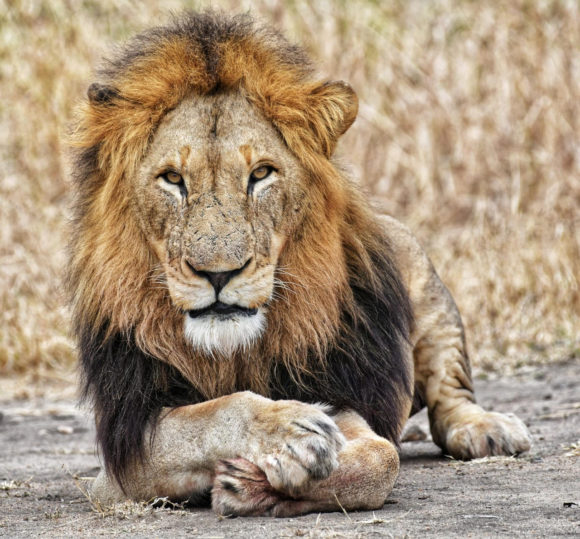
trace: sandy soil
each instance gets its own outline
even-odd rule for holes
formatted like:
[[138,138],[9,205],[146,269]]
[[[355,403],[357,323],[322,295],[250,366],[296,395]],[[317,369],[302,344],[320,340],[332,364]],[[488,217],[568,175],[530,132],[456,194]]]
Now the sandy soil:
[[[208,509],[155,509],[133,505],[121,506],[108,515],[96,513],[77,485],[76,477],[96,476],[99,464],[94,452],[94,432],[89,415],[75,407],[75,401],[50,398],[0,401],[0,536],[133,536],[264,537],[471,536],[580,536],[580,360],[576,359],[547,367],[540,367],[512,377],[477,381],[478,401],[496,411],[513,411],[525,420],[533,434],[534,446],[530,453],[520,458],[495,458],[463,463],[445,458],[429,440],[402,444],[402,465],[400,477],[388,502],[381,511],[366,513],[333,513],[286,519],[219,519]],[[411,420],[426,429],[424,412]]]

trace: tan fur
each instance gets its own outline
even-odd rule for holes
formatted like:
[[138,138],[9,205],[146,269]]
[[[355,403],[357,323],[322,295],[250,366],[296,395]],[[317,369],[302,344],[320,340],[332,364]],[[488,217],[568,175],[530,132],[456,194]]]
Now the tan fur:
[[415,390],[428,409],[431,429],[434,441],[448,453],[456,458],[469,459],[491,455],[514,454],[528,450],[530,446],[530,436],[528,430],[521,420],[512,414],[488,413],[475,403],[470,367],[465,346],[465,338],[460,315],[450,294],[438,277],[430,261],[410,231],[400,223],[389,217],[381,217],[382,223],[393,244],[397,264],[402,270],[402,275],[412,300],[416,324],[411,336],[415,375]]
[[[347,84],[322,81],[305,65],[283,61],[268,30],[260,30],[219,44],[221,61],[213,75],[204,63],[204,55],[186,38],[173,36],[144,46],[144,53],[106,82],[113,90],[108,100],[98,100],[94,88],[82,110],[71,142],[79,149],[98,147],[98,167],[86,181],[92,185],[73,240],[71,266],[74,315],[98,330],[105,325],[108,333],[133,331],[139,349],[175,367],[209,402],[164,411],[145,460],[131,465],[125,492],[104,472],[97,478],[92,493],[105,504],[128,496],[139,500],[162,496],[183,499],[213,487],[215,509],[220,513],[288,515],[311,511],[381,507],[398,474],[398,456],[392,443],[376,435],[359,415],[347,409],[331,417],[330,409],[310,404],[268,399],[272,357],[282,362],[297,382],[308,373],[307,354],[314,354],[324,370],[325,356],[339,334],[351,331],[341,319],[341,309],[356,308],[346,265],[354,259],[371,286],[378,288],[383,276],[373,274],[369,252],[385,234],[391,240],[392,254],[412,302],[415,318],[407,356],[408,364],[414,362],[415,393],[428,408],[434,440],[450,454],[463,458],[524,451],[529,447],[529,435],[518,418],[487,413],[475,404],[461,321],[453,301],[413,236],[395,220],[377,217],[355,188],[330,160],[338,140],[357,117],[357,96]],[[229,354],[196,349],[186,340],[184,312],[202,309],[215,300],[266,312],[267,328],[261,338]],[[253,195],[245,183],[259,164],[275,167],[268,188],[256,183]],[[240,271],[217,293],[204,273]],[[162,176],[169,168],[182,176],[186,195]],[[397,398],[406,417],[411,410],[411,398],[402,392]]]
[[[338,455],[338,468],[329,478],[304,484],[298,497],[288,497],[283,490],[272,489],[267,475],[260,468],[248,460],[239,458],[220,464],[217,468],[212,491],[212,505],[215,511],[221,514],[252,515],[267,515],[279,517],[288,517],[314,511],[369,510],[381,508],[392,489],[399,470],[399,459],[396,449],[391,443],[375,434],[361,417],[352,412],[344,412],[334,417],[337,425],[346,438],[346,443]],[[224,484],[228,486],[233,484],[233,488],[224,488]]]

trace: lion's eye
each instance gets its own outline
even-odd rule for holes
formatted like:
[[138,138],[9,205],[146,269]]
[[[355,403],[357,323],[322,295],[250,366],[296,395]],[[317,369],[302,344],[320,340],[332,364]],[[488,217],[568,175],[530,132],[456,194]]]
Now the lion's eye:
[[254,185],[258,182],[263,180],[270,176],[271,173],[275,170],[274,167],[267,165],[262,165],[254,170],[250,175],[248,182],[248,195],[251,196],[254,190]]
[[248,181],[248,195],[252,196],[254,189],[254,185],[259,182],[266,179],[276,169],[269,165],[263,165],[253,170]]
[[162,175],[163,179],[172,184],[178,185],[183,183],[183,177],[179,174],[173,171],[169,171],[163,174]]
[[266,178],[271,174],[274,169],[270,166],[265,165],[259,167],[252,172],[250,176],[250,181],[254,181],[254,182],[262,180]]
[[187,198],[187,190],[184,179],[182,175],[172,170],[167,171],[162,173],[157,176],[157,178],[162,178],[166,185],[166,190],[175,191],[171,186],[177,187],[182,198]]

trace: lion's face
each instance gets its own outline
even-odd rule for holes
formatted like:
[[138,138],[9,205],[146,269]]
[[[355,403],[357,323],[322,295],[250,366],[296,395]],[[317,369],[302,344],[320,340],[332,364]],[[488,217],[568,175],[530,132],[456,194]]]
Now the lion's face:
[[136,177],[134,210],[145,235],[161,266],[172,302],[183,314],[186,337],[193,346],[207,352],[229,354],[254,342],[265,329],[268,304],[273,298],[280,255],[287,239],[301,219],[306,190],[306,174],[298,161],[286,146],[276,129],[239,92],[187,99],[167,115],[159,127]]

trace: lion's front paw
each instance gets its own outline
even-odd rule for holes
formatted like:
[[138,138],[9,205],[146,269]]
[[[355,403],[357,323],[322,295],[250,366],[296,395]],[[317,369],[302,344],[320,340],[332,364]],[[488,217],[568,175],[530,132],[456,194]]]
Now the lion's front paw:
[[266,475],[258,466],[243,458],[223,460],[216,465],[214,484],[212,491],[212,507],[217,514],[225,516],[257,516],[265,514],[280,501],[281,497],[279,493],[275,491],[268,481]]
[[310,511],[313,505],[307,501],[293,499],[274,489],[269,483],[265,473],[258,466],[243,458],[221,460],[216,467],[214,483],[212,491],[212,508],[218,514],[224,516],[262,516],[285,517],[298,515]]
[[531,445],[531,437],[525,424],[514,414],[503,414],[495,412],[482,412],[469,415],[451,426],[446,435],[446,450],[452,457],[460,459],[473,459],[487,456],[514,455],[527,451]]
[[345,444],[345,439],[333,420],[324,412],[324,408],[295,401],[274,401],[254,419],[254,436],[259,440],[252,461],[264,471],[272,488],[292,496],[298,495],[306,489],[310,481],[324,479],[338,466],[338,453]]

